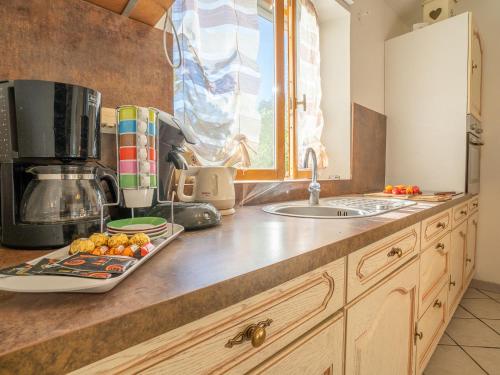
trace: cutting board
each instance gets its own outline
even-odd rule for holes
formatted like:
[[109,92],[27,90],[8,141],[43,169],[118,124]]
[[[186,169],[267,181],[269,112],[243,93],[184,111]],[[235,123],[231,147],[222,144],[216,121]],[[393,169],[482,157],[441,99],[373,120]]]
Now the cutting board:
[[452,195],[437,195],[431,194],[409,195],[398,195],[385,193],[381,192],[373,193],[364,194],[364,196],[391,198],[417,201],[438,202],[447,201],[452,199]]

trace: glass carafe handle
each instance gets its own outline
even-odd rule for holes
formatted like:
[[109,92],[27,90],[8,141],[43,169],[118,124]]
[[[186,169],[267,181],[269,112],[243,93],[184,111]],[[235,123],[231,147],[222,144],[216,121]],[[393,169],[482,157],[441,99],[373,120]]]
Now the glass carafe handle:
[[119,198],[120,192],[118,183],[117,179],[114,174],[107,172],[105,169],[99,168],[98,178],[101,180],[104,180],[110,183],[114,191],[114,196],[116,197],[117,203],[105,204],[106,205],[115,205],[119,203]]
[[120,191],[119,184],[115,176],[109,173],[102,169],[101,168],[101,173],[102,173],[99,177],[103,180],[105,180],[109,181],[115,190],[115,193],[116,201],[112,203],[103,203],[100,212],[100,230],[102,234],[104,231],[104,207],[107,206],[116,206],[120,204]]

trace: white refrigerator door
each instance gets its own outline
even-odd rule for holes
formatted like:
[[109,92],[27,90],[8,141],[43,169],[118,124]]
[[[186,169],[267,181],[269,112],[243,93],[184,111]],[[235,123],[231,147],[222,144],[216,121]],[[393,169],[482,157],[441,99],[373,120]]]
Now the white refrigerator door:
[[385,48],[385,101],[387,120],[387,145],[386,182],[392,184],[418,184],[423,190],[438,191],[465,191],[466,177],[466,151],[467,147],[466,128],[469,20],[470,14],[466,13],[387,41]]

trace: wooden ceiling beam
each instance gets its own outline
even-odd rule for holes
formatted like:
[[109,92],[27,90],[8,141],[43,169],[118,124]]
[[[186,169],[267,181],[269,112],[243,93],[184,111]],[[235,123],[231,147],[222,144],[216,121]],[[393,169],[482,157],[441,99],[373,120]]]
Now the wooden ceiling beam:
[[128,17],[132,12],[134,8],[137,4],[138,0],[128,0],[128,1],[125,7],[122,11],[121,14]]

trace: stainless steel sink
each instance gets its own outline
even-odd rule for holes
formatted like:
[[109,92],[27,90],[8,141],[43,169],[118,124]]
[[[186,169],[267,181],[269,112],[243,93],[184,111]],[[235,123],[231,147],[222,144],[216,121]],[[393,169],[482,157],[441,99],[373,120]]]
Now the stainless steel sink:
[[360,210],[339,208],[339,207],[317,205],[319,206],[310,206],[306,203],[303,205],[275,205],[267,206],[263,208],[266,212],[280,215],[301,217],[316,218],[332,218],[345,217],[365,216],[369,213]]
[[416,202],[396,199],[377,199],[361,197],[343,197],[337,198],[320,199],[319,205],[309,205],[308,202],[288,202],[270,205],[263,207],[263,211],[273,214],[296,217],[313,218],[321,218],[330,219],[364,217],[379,215],[389,211],[396,210],[416,204]]

